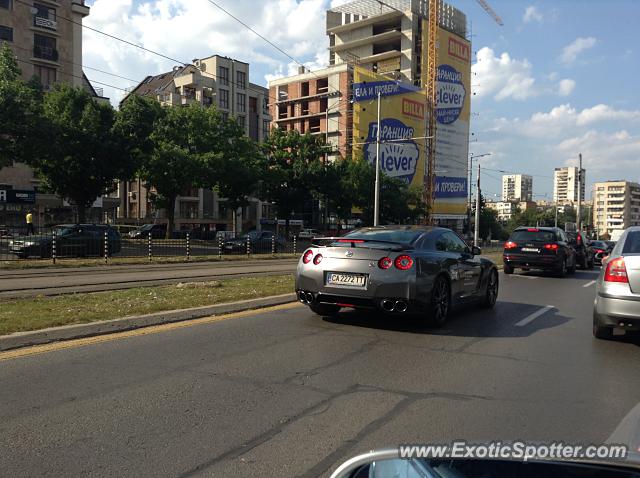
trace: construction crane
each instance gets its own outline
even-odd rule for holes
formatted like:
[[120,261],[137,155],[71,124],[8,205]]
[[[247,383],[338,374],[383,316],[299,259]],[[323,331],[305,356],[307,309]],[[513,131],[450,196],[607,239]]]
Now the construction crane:
[[476,0],[485,11],[495,20],[498,25],[503,26],[504,26],[504,24],[502,20],[491,7],[485,0]]
[[[426,206],[427,213],[425,217],[425,223],[434,224],[433,210],[435,202],[435,167],[436,153],[435,148],[436,140],[437,76],[437,55],[438,5],[441,0],[428,0],[428,6],[427,59],[427,66],[425,88],[428,117],[426,135],[427,139],[426,148],[426,168],[424,194],[423,198]],[[485,0],[476,0],[481,6],[500,26],[504,25],[502,20]]]

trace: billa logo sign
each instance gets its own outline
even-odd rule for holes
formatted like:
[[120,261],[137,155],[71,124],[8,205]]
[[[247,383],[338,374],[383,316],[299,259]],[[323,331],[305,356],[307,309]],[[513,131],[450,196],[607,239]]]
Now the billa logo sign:
[[424,119],[424,109],[425,105],[419,102],[405,98],[403,98],[402,105],[402,113],[408,116],[419,119]]
[[450,56],[454,57],[466,62],[470,62],[470,47],[469,45],[459,41],[454,38],[450,37],[448,44],[448,52]]

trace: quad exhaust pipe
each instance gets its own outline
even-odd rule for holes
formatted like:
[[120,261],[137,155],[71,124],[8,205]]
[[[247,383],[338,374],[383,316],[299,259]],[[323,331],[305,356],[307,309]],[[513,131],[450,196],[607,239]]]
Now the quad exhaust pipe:
[[316,300],[311,292],[302,291],[298,291],[298,298],[300,302],[307,304],[311,304]]
[[395,312],[404,313],[408,309],[408,305],[405,300],[383,299],[381,303],[382,309],[386,312]]

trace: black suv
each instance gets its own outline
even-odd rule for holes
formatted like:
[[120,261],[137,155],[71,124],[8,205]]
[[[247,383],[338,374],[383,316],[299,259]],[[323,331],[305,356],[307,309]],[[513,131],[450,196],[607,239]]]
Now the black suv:
[[562,277],[569,273],[575,272],[576,266],[576,253],[563,230],[555,227],[519,227],[513,231],[508,240],[504,245],[503,264],[505,274],[512,274],[517,267],[524,270],[537,269],[551,271],[558,276]]
[[166,236],[166,232],[167,228],[166,224],[146,224],[128,233],[128,237],[135,239],[148,239],[150,233],[151,235],[152,239],[164,239]]
[[52,256],[54,232],[56,240],[56,257],[74,257],[103,256],[105,252],[105,231],[107,235],[107,255],[120,252],[121,248],[121,237],[119,232],[114,228],[108,225],[82,224],[62,225],[56,226],[51,234],[17,237],[9,242],[9,251],[21,258],[34,257],[47,258]]
[[590,244],[583,233],[579,231],[572,232],[566,232],[567,237],[569,240],[569,244],[576,250],[576,263],[583,269],[593,269],[595,258],[594,260],[595,253],[594,249]]

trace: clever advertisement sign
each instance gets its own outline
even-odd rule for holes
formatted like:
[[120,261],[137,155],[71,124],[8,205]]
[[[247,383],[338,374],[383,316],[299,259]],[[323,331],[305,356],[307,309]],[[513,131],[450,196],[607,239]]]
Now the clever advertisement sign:
[[376,162],[377,114],[377,96],[379,91],[381,96],[380,147],[380,170],[385,174],[411,185],[423,185],[425,153],[425,97],[423,92],[414,86],[387,79],[382,76],[356,66],[354,70],[354,106],[353,110],[354,142],[354,152],[361,151],[364,158],[372,164]]
[[[434,212],[436,218],[463,218],[466,213],[468,190],[468,159],[470,103],[471,46],[468,41],[439,27],[437,43],[438,47],[436,95],[436,179]],[[423,51],[427,51],[428,22],[423,20]],[[423,55],[422,71],[427,72],[426,55]],[[426,81],[423,76],[423,86]]]

